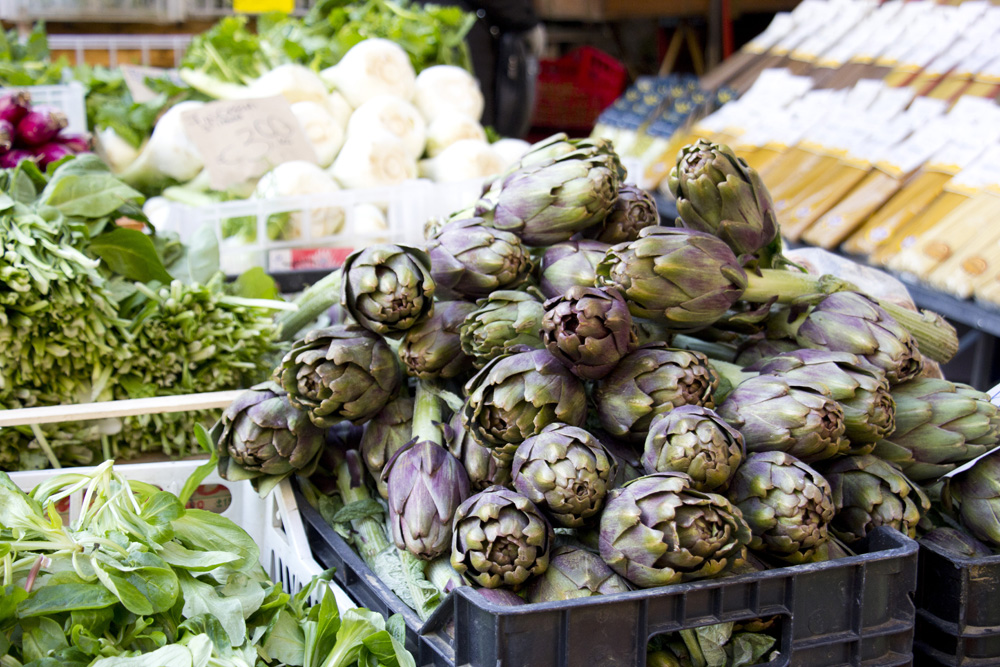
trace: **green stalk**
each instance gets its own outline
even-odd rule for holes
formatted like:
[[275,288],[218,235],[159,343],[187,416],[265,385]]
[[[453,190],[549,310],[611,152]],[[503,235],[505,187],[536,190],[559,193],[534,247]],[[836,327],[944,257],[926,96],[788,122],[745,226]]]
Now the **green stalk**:
[[727,362],[731,362],[735,360],[736,356],[736,352],[734,348],[726,344],[702,340],[694,337],[681,334],[676,334],[673,339],[671,345],[674,347],[699,352],[714,360],[716,359]]
[[[392,546],[387,537],[382,522],[372,516],[351,520],[351,526],[356,534],[354,540],[360,554],[365,562],[374,568],[377,555]],[[360,466],[354,466],[346,460],[338,465],[337,476],[337,487],[345,506],[355,502],[366,501],[371,499],[362,477]],[[355,467],[360,469],[351,470]]]
[[930,311],[924,310],[917,312],[890,302],[878,300],[879,305],[891,315],[916,338],[921,354],[934,360],[943,363],[948,361],[958,352],[959,342],[956,330],[939,315]]
[[429,441],[443,447],[443,435],[439,425],[443,420],[440,398],[431,387],[426,386],[424,381],[418,381],[416,390],[412,424],[412,436],[419,441]]
[[292,341],[302,329],[314,321],[327,309],[340,302],[341,271],[337,270],[332,272],[300,294],[293,303],[297,306],[297,310],[282,312],[275,320],[279,327],[279,341]]
[[460,574],[452,567],[449,554],[445,554],[427,563],[425,571],[427,579],[439,589],[444,594],[446,594],[455,588],[467,585]]
[[733,387],[737,386],[745,380],[754,377],[759,374],[752,372],[745,372],[739,365],[732,363],[715,359],[709,359],[709,365],[719,374],[721,378],[731,383]]

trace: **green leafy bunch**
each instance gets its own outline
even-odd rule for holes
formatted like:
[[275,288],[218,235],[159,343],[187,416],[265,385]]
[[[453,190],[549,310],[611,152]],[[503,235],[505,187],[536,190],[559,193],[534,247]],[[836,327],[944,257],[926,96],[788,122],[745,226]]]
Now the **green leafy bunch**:
[[6,31],[0,30],[0,86],[6,87],[11,86],[48,85],[61,83],[63,79],[63,71],[67,64],[65,58],[53,63],[50,59],[50,55],[44,23],[39,21],[24,39],[19,38],[17,27]]

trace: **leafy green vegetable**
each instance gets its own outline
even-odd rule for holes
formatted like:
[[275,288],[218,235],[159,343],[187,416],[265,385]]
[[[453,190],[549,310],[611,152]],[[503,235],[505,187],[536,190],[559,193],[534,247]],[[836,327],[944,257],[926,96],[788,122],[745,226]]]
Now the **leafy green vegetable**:
[[62,83],[63,71],[67,64],[65,58],[53,64],[50,60],[47,39],[43,22],[37,22],[25,39],[20,39],[16,27],[6,32],[0,29],[0,86],[17,86],[48,85]]

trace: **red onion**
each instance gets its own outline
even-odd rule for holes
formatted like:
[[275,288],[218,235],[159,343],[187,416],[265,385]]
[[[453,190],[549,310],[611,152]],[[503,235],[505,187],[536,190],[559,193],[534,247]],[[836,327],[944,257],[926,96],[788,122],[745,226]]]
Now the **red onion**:
[[0,152],[6,152],[12,147],[15,129],[13,125],[8,121],[0,119]]
[[39,106],[31,109],[17,124],[17,141],[29,146],[39,146],[52,140],[68,123],[66,116],[60,110],[50,107]]
[[29,151],[22,149],[11,149],[0,156],[0,168],[8,169],[16,167],[21,161],[33,159],[33,154]]
[[47,143],[34,149],[34,154],[38,161],[40,167],[44,168],[49,164],[57,161],[67,156],[74,155],[73,151],[63,144],[55,143]]
[[28,112],[30,108],[30,95],[24,91],[16,91],[4,95],[0,95],[0,119],[8,122],[15,126]]
[[88,152],[92,151],[93,145],[91,136],[87,133],[71,133],[61,132],[54,140],[55,143],[62,144],[75,153]]

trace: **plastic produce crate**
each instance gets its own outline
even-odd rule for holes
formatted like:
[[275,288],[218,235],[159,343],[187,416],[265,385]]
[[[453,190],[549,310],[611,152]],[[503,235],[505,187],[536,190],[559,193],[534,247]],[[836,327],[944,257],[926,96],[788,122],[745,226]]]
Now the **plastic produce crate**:
[[898,532],[880,527],[868,538],[867,553],[831,562],[787,567],[761,573],[568,601],[513,607],[490,605],[470,588],[457,588],[424,623],[381,582],[354,551],[305,501],[298,497],[315,557],[325,566],[336,568],[335,579],[359,604],[384,614],[402,613],[407,623],[407,646],[421,667],[579,667],[585,665],[635,667],[645,666],[646,644],[654,635],[711,624],[778,616],[780,658],[767,664],[771,667],[787,666],[820,667],[847,665],[872,667],[912,665],[914,606],[911,596],[916,584],[917,544]]
[[534,126],[561,129],[590,129],[602,111],[616,100],[625,87],[627,75],[624,65],[611,56],[593,47],[583,45],[557,60],[541,60],[537,83],[536,103],[532,121]]
[[85,102],[85,89],[80,82],[73,81],[67,84],[55,85],[18,87],[17,90],[24,90],[31,94],[32,105],[46,105],[56,107],[66,114],[68,122],[67,130],[71,132],[80,133],[87,131],[87,126]]
[[184,17],[184,9],[183,0],[9,0],[8,10],[9,14],[1,17],[8,20],[17,21],[39,20],[56,21],[166,23],[181,21]]
[[65,57],[74,65],[88,64],[115,67],[125,64],[160,67],[178,67],[193,35],[185,34],[145,34],[127,35],[105,34],[80,35],[66,34],[54,34],[48,36],[49,49],[53,59]]

